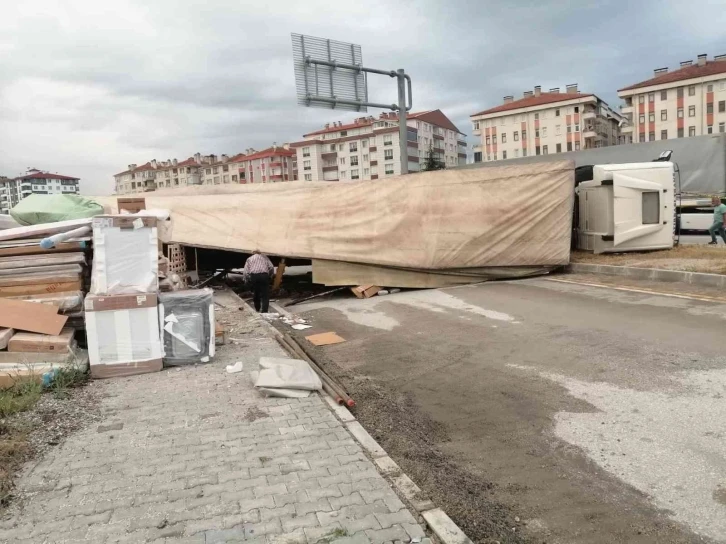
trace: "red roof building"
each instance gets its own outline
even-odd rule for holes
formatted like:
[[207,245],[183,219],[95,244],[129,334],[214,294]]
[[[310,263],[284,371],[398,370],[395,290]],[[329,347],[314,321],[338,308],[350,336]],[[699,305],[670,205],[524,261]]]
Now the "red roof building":
[[624,130],[634,142],[641,142],[689,137],[726,132],[726,55],[720,55],[709,61],[706,54],[697,55],[696,62],[689,60],[681,62],[678,68],[672,71],[665,67],[655,69],[651,78],[622,88],[617,92],[619,96],[624,102],[620,109],[629,121]]
[[536,86],[533,91],[527,91],[516,101],[513,96],[505,96],[502,104],[472,114],[473,134],[478,140],[474,147],[474,162],[490,162],[537,155],[544,155],[621,144],[620,129],[622,116],[593,93],[580,93],[577,84],[567,85],[564,94],[557,87],[543,93],[540,86]]

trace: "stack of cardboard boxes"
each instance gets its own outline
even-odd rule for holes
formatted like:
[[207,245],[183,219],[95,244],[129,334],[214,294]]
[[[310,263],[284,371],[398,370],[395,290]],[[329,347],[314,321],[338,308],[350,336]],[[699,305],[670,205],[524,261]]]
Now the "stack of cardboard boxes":
[[162,367],[162,349],[157,308],[158,298],[158,244],[157,219],[153,217],[126,215],[95,216],[92,223],[93,233],[94,256],[90,292],[85,301],[85,315],[91,375],[95,378],[117,377],[159,371]]

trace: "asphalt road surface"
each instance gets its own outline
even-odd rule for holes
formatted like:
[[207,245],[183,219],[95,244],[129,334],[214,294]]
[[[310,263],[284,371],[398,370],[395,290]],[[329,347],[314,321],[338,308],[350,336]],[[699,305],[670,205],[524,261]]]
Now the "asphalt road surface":
[[[556,277],[484,284],[441,290],[412,291],[364,300],[337,299],[296,306],[297,314],[310,318],[314,327],[304,333],[335,331],[347,342],[318,349],[319,354],[344,369],[410,395],[423,416],[441,425],[446,437],[435,446],[458,467],[492,485],[492,498],[504,505],[519,524],[511,529],[524,542],[726,542],[726,303],[559,282]],[[402,455],[398,462],[416,473],[413,456]],[[461,524],[475,528],[476,522],[461,514]],[[509,541],[495,535],[489,540],[479,535],[479,542]]]

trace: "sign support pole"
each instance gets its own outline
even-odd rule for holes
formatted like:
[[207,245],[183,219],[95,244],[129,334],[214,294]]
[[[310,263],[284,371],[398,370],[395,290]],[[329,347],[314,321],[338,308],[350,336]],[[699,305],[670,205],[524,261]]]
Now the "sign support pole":
[[406,76],[403,69],[397,70],[398,90],[398,105],[400,158],[401,166],[400,171],[402,175],[408,174],[408,141],[406,97],[406,92],[405,81]]

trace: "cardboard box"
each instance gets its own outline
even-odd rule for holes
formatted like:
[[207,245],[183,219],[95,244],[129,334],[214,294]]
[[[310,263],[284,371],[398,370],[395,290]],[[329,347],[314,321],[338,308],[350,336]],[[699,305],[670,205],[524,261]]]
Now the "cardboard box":
[[66,327],[61,332],[59,335],[50,335],[31,333],[17,333],[13,335],[8,344],[8,352],[69,352],[72,348],[74,344],[75,329]]
[[356,287],[352,287],[351,290],[355,295],[356,297],[361,299],[365,298],[369,298],[373,296],[378,293],[381,289],[380,287],[371,285],[363,285]]
[[157,306],[157,297],[154,293],[137,295],[117,295],[101,296],[90,294],[85,299],[85,315],[91,376],[95,378],[107,378],[133,375],[158,371],[162,369],[162,351]]
[[117,200],[118,211],[120,215],[123,210],[133,214],[146,209],[145,202],[145,198],[130,198],[132,197],[123,198],[119,197]]
[[158,238],[156,218],[129,215],[117,216],[94,216],[92,224],[93,229],[94,259],[92,272],[91,293],[99,295],[109,295],[152,292],[158,291]]
[[167,366],[201,363],[208,362],[215,354],[215,328],[213,290],[209,288],[194,290],[183,290],[159,294],[159,325],[162,335],[163,362]]

